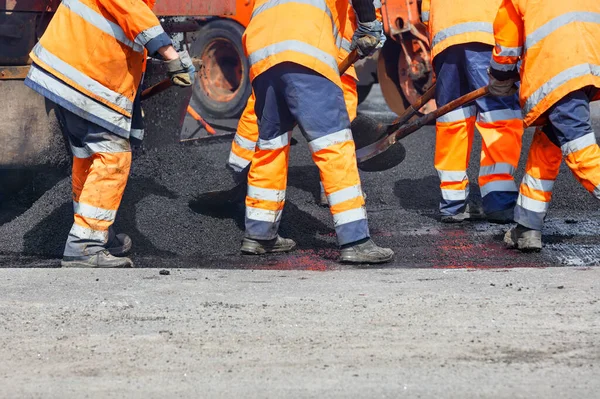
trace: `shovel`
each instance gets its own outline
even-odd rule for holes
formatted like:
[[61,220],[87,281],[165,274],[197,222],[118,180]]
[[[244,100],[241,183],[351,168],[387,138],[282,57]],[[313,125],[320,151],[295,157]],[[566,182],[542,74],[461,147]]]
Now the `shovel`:
[[393,124],[386,126],[382,125],[378,125],[378,133],[373,135],[381,138],[372,143],[358,148],[356,152],[358,165],[361,170],[370,171],[380,171],[389,169],[400,163],[404,159],[399,157],[394,158],[390,156],[394,148],[398,146],[397,141],[408,136],[422,127],[447,113],[489,94],[489,88],[486,86],[471,92],[407,124],[405,124],[414,114],[420,103],[424,103],[433,97],[434,86],[401,116]]

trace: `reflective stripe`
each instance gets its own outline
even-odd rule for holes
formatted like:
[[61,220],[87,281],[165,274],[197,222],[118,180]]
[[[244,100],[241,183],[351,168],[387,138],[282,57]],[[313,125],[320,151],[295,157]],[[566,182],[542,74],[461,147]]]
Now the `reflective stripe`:
[[449,201],[461,201],[466,200],[466,199],[468,195],[468,190],[454,190],[442,189],[441,191],[442,197],[444,200]]
[[594,191],[592,193],[596,198],[600,199],[600,185],[596,187],[595,187]]
[[505,64],[498,63],[495,59],[492,58],[490,63],[490,67],[498,71],[509,72],[517,69],[517,66],[518,62]]
[[491,23],[483,22],[467,22],[458,24],[443,30],[437,33],[434,37],[432,47],[434,47],[443,41],[453,36],[466,33],[475,32],[481,32],[493,34],[493,26]]
[[560,86],[572,79],[587,75],[600,76],[600,65],[587,64],[582,64],[566,69],[547,81],[539,88],[528,97],[523,108],[524,110],[524,114],[527,114],[534,108],[548,95]]
[[480,187],[481,196],[483,197],[490,193],[495,192],[517,192],[518,190],[513,180],[498,180],[492,181],[487,183]]
[[546,192],[552,192],[554,183],[556,181],[552,180],[538,179],[526,173],[523,178],[522,183],[533,189]]
[[357,197],[362,197],[362,192],[360,184],[359,185],[355,185],[335,192],[327,196],[329,206],[332,206]]
[[374,0],[373,3],[375,9],[379,9],[382,8],[382,4],[381,0]]
[[517,57],[521,56],[523,49],[523,47],[507,47],[497,44],[496,43],[495,48],[500,50],[497,54],[498,56],[509,57]]
[[517,200],[517,205],[527,210],[539,213],[546,213],[549,207],[549,202],[540,201],[538,200],[532,199],[520,193]]
[[293,51],[308,55],[317,59],[328,65],[330,67],[339,74],[336,58],[332,56],[324,51],[318,48],[297,40],[287,40],[285,41],[279,42],[262,48],[250,54],[248,58],[251,66],[273,55],[286,51]]
[[477,111],[475,106],[470,106],[466,107],[462,107],[449,112],[437,118],[436,122],[443,123],[447,123],[463,121],[471,117],[475,116]]
[[421,12],[421,17],[423,22],[427,22],[429,21],[430,13],[429,11],[425,11]]
[[236,133],[235,137],[234,138],[234,142],[239,146],[247,150],[251,151],[255,151],[255,150],[257,143],[254,141],[248,139]]
[[348,52],[352,51],[350,49],[351,43],[350,41],[344,38],[342,38],[341,47],[341,49],[346,51]]
[[600,14],[598,13],[581,11],[575,11],[573,12],[565,13],[551,20],[534,31],[526,37],[525,46],[527,50],[534,46],[557,29],[566,25],[567,24],[575,22],[588,23],[600,23]]
[[143,140],[145,132],[144,129],[131,129],[130,132],[130,136],[139,140]]
[[466,172],[467,171],[451,171],[437,170],[439,178],[442,182],[460,182],[468,179]]
[[133,102],[125,96],[109,89],[100,83],[81,72],[67,63],[63,61],[53,54],[37,43],[32,51],[39,59],[53,69],[59,72],[69,79],[95,95],[100,97],[108,102],[117,106],[131,113],[133,108]]
[[70,147],[73,157],[77,158],[84,159],[91,157],[92,155],[86,148],[82,147],[77,147],[71,144]]
[[288,131],[282,135],[272,139],[268,140],[259,139],[257,144],[259,149],[264,150],[273,150],[286,147],[289,143],[290,138]]
[[328,134],[322,137],[316,139],[309,142],[309,147],[312,153],[315,153],[331,146],[341,143],[353,140],[352,134],[350,129],[344,129],[334,133]]
[[144,47],[137,44],[128,38],[122,28],[117,24],[108,20],[103,16],[83,3],[78,0],[63,0],[62,4],[73,12],[81,17],[89,23],[124,44],[131,48],[135,51],[140,53],[144,51]]
[[263,200],[277,202],[281,202],[285,200],[286,190],[279,190],[256,187],[248,184],[247,196],[259,200]]
[[357,221],[367,219],[366,209],[363,207],[361,207],[338,213],[333,215],[334,227],[338,227],[338,226]]
[[84,147],[80,147],[73,145],[70,141],[70,146],[73,156],[77,158],[88,158],[94,154],[99,153],[115,153],[130,152],[131,149],[129,141],[120,137],[115,137],[115,141],[106,141],[94,143],[85,143]]
[[268,210],[246,206],[246,217],[253,220],[274,223],[280,220],[282,211],[276,211]]
[[135,39],[135,43],[140,44],[138,45],[144,46],[153,39],[157,37],[163,33],[166,33],[160,24],[155,26],[154,26],[144,30],[137,35]]
[[95,230],[75,224],[74,223],[69,233],[69,235],[76,237],[80,239],[84,239],[102,242],[106,242],[108,238],[108,231]]
[[480,166],[479,176],[485,176],[501,174],[508,174],[512,175],[515,171],[515,167],[513,165],[506,163],[497,163],[492,165],[486,166]]
[[561,150],[564,157],[572,153],[580,150],[590,146],[596,144],[596,138],[593,132],[585,135],[581,137],[571,141],[561,146]]
[[84,203],[79,203],[73,200],[74,213],[75,213],[84,217],[87,217],[99,220],[114,221],[116,217],[117,211],[115,210],[108,210],[103,208],[97,207],[92,206]]
[[504,109],[500,110],[496,110],[478,113],[477,122],[491,123],[501,121],[506,121],[514,119],[522,120],[522,113],[520,109],[516,110],[510,109]]
[[251,160],[247,160],[238,156],[232,152],[230,152],[228,160],[228,164],[235,169],[238,168],[241,170],[247,167],[251,162]]

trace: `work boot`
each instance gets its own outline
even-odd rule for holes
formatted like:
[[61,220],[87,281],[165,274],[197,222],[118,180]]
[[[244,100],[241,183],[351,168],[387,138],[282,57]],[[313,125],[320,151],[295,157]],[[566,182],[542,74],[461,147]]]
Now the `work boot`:
[[124,234],[118,234],[113,237],[113,239],[106,244],[106,248],[112,256],[123,256],[128,253],[131,249],[132,245],[132,240],[128,235]]
[[124,257],[116,257],[110,254],[108,250],[104,250],[90,256],[64,256],[61,262],[61,266],[65,268],[125,268],[134,267],[131,259]]
[[472,206],[469,204],[467,204],[462,212],[460,212],[454,215],[441,215],[441,223],[460,223],[464,221],[480,220],[485,218],[485,214],[477,207]]
[[339,261],[343,263],[362,264],[372,264],[385,263],[390,261],[393,259],[394,253],[391,249],[377,246],[369,237],[366,241],[362,240],[357,243],[353,244],[341,249],[341,252]]
[[243,239],[241,248],[241,252],[245,254],[256,255],[271,253],[283,253],[292,251],[296,246],[296,242],[290,239],[283,238],[278,235],[276,238],[269,240],[258,240],[247,238]]
[[524,252],[539,252],[542,248],[541,231],[528,228],[517,223],[517,226],[510,229],[505,233],[504,242],[509,248],[514,248]]
[[508,224],[514,222],[514,208],[510,208],[508,209],[491,212],[486,214],[486,218],[489,222],[499,224]]

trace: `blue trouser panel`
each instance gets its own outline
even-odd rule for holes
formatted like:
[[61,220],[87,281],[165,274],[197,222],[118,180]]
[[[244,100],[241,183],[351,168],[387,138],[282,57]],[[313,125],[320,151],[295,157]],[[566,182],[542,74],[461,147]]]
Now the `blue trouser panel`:
[[[489,81],[487,73],[492,55],[492,47],[486,44],[478,43],[469,43],[449,47],[434,58],[434,67],[436,75],[436,90],[435,97],[438,108],[462,96],[487,85]],[[473,103],[462,108],[462,114],[469,117],[478,115],[478,120],[484,115],[488,115],[494,111],[500,111],[513,117],[520,117],[521,110],[517,94],[507,97],[486,96],[477,100]],[[507,209],[514,207],[518,194],[516,186],[513,181],[507,191],[499,190],[491,191],[482,195],[483,208],[486,213]],[[440,203],[440,210],[443,215],[453,215],[462,211],[466,204],[466,199],[452,200],[442,199]],[[476,124],[472,123],[468,127],[471,138]],[[465,163],[467,166],[469,162],[467,158]]]
[[[590,143],[595,141],[593,129],[591,124],[590,101],[595,95],[598,89],[592,87],[588,87],[570,93],[558,101],[547,111],[546,115],[548,120],[547,124],[543,126],[542,130],[551,142],[562,149],[563,157],[568,155],[567,151],[570,144],[586,136],[590,137]],[[537,230],[542,230],[544,220],[547,214],[547,208],[536,211],[517,204],[515,208],[514,221],[526,227]],[[543,167],[550,162],[539,158],[539,167]],[[551,192],[552,187],[543,191]],[[596,177],[591,176],[590,181]],[[576,170],[572,172],[576,175]],[[599,193],[594,193],[597,197]],[[523,183],[526,184],[525,178]]]
[[[271,140],[288,133],[297,122],[310,147],[317,140],[344,130],[349,130],[350,124],[341,88],[323,76],[303,66],[293,63],[283,63],[272,67],[254,79],[253,86],[256,98],[255,111],[258,119],[259,135],[259,146],[261,140]],[[369,237],[368,223],[366,217],[354,221],[336,223],[336,235],[340,245],[351,243]],[[246,236],[257,239],[272,238],[279,228],[279,220],[273,223],[250,219],[246,215]],[[332,180],[331,176],[344,178],[347,172],[343,170],[336,170],[319,163],[322,182],[325,178]]]

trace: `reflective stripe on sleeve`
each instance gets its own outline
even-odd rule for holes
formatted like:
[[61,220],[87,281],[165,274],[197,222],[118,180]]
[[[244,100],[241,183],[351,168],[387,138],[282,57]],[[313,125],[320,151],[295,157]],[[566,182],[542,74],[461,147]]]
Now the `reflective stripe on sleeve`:
[[259,149],[264,150],[273,150],[283,148],[290,144],[289,143],[290,138],[288,132],[275,138],[268,140],[259,139],[257,145]]
[[492,165],[486,166],[480,166],[479,176],[485,176],[501,174],[508,174],[512,175],[515,171],[515,167],[513,165],[506,163],[497,163]]
[[255,151],[255,150],[257,143],[254,141],[248,139],[236,133],[235,137],[234,138],[234,142],[240,147],[250,151]]
[[142,53],[144,51],[144,47],[134,42],[128,38],[122,28],[117,24],[107,19],[103,16],[83,3],[78,0],[63,0],[62,4],[73,12],[78,15],[91,24],[105,33],[115,38],[115,39],[133,49],[134,51]]
[[423,11],[421,14],[422,21],[426,23],[427,22],[429,21],[430,13],[429,11]]
[[248,189],[247,193],[248,197],[259,200],[263,200],[276,202],[280,202],[285,200],[286,190],[280,190],[263,188],[257,187],[250,185],[248,185]]
[[343,129],[343,130],[333,133],[324,136],[316,139],[309,142],[309,147],[312,153],[318,152],[324,149],[337,144],[353,140],[352,134],[350,129]]
[[468,195],[468,190],[454,190],[442,189],[441,191],[442,197],[444,200],[449,201],[461,201],[466,200],[466,199]]
[[481,196],[483,197],[490,193],[495,192],[517,192],[518,190],[513,180],[496,180],[487,183],[480,187]]
[[533,189],[545,192],[552,192],[555,181],[553,180],[539,179],[532,176],[526,173],[523,178],[522,183]]
[[287,40],[285,41],[279,42],[262,48],[250,54],[248,58],[251,66],[269,57],[282,52],[289,51],[295,51],[315,58],[321,61],[333,69],[337,73],[339,73],[336,58],[320,49],[298,40]]
[[571,141],[561,146],[561,150],[564,157],[570,154],[583,149],[592,145],[596,144],[596,138],[593,132],[585,135],[581,137]]
[[495,59],[492,58],[490,63],[490,67],[498,71],[506,72],[513,71],[517,69],[517,62],[513,63],[505,64],[498,63]]
[[458,24],[443,30],[437,33],[433,38],[432,47],[434,47],[443,41],[453,36],[466,33],[477,32],[482,32],[486,33],[493,34],[493,26],[491,23],[483,22],[466,22],[464,23]]
[[345,201],[358,197],[362,197],[362,192],[360,184],[359,185],[355,185],[335,192],[327,196],[328,202],[330,206],[336,205]]
[[365,219],[367,218],[366,209],[363,207],[361,207],[338,213],[333,215],[334,226],[337,227],[349,223]]
[[522,114],[521,110],[505,109],[501,110],[496,110],[478,113],[477,122],[491,123],[501,121],[506,121],[514,119],[522,120]]
[[144,46],[153,39],[165,32],[161,25],[157,25],[144,30],[137,35],[135,39],[135,43],[140,44],[138,45]]
[[374,0],[373,3],[375,9],[377,9],[382,8],[382,4],[381,0]]
[[557,29],[573,22],[590,23],[595,23],[600,24],[600,13],[584,11],[575,11],[573,12],[565,13],[551,20],[534,31],[526,37],[525,45],[526,49],[530,49]]
[[521,56],[523,49],[522,47],[507,47],[497,44],[495,46],[496,50],[499,50],[496,55],[498,56],[509,57],[517,57]]
[[517,200],[517,205],[525,209],[530,211],[540,213],[546,213],[549,207],[549,202],[540,201],[538,200],[532,199],[520,193]]
[[95,241],[105,242],[108,238],[108,231],[95,230],[85,227],[79,225],[74,223],[69,233],[69,235],[82,239],[87,239]]
[[253,220],[274,223],[280,220],[283,211],[276,211],[268,210],[246,206],[246,217]]
[[439,178],[442,182],[460,182],[468,179],[466,172],[467,171],[451,171],[437,170]]
[[74,213],[82,216],[99,220],[114,221],[116,217],[117,211],[115,210],[109,210],[99,207],[92,206],[84,203],[73,201]]
[[346,51],[349,52],[350,52],[351,41],[347,40],[346,38],[342,38],[341,47],[341,49]]
[[462,107],[449,112],[444,115],[440,116],[436,121],[440,123],[447,123],[463,121],[471,117],[475,116],[477,111],[475,106],[469,106],[467,107]]

